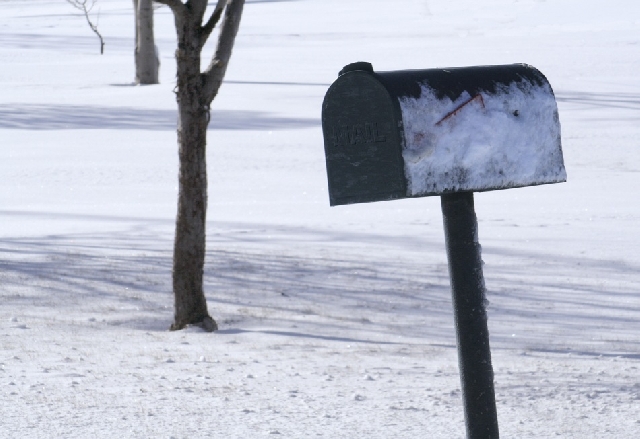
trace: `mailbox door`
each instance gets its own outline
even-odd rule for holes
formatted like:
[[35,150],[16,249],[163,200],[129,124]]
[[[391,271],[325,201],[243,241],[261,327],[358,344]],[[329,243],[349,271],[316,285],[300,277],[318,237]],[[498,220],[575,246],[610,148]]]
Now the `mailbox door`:
[[373,73],[358,70],[342,74],[329,89],[323,102],[322,119],[330,199],[330,205],[335,205],[388,200],[406,197],[406,181],[404,176],[402,120],[397,99],[392,99],[388,92]]

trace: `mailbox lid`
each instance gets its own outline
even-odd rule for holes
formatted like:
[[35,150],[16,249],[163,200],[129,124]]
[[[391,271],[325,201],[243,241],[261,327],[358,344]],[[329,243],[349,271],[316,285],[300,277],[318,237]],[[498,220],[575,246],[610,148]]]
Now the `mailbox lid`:
[[446,98],[456,100],[464,93],[476,94],[482,92],[493,94],[499,91],[505,86],[524,81],[538,86],[549,85],[547,78],[535,67],[521,63],[519,64],[438,68],[414,70],[384,71],[375,73],[392,95],[398,98],[410,97],[420,98],[424,84],[429,86],[439,100]]
[[552,89],[544,75],[533,67],[522,64],[510,65],[381,72],[375,74],[398,102],[401,109],[404,139],[403,158],[407,182],[407,196],[426,196],[458,191],[483,191],[561,182],[566,180],[560,137],[560,126],[556,102]]
[[352,71],[342,72],[326,93],[322,108],[322,122],[330,200],[331,206],[335,205],[379,201],[403,198],[407,196],[405,173],[402,152],[404,145],[401,114],[398,100],[390,95],[386,88],[372,71],[356,69]]

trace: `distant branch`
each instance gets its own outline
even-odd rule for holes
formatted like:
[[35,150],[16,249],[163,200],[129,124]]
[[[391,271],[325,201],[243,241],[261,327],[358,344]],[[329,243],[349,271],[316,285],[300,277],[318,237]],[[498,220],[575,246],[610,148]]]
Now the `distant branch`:
[[227,0],[218,0],[215,8],[211,16],[205,25],[203,26],[202,30],[201,47],[205,44],[222,15],[223,10],[227,3]]
[[99,14],[95,25],[91,20],[89,14],[93,8],[97,0],[91,0],[91,4],[87,6],[88,0],[67,0],[68,3],[77,9],[81,10],[83,13],[91,30],[97,35],[100,41],[100,50],[101,56],[104,52],[104,48],[105,44],[102,36],[98,30],[98,26]]

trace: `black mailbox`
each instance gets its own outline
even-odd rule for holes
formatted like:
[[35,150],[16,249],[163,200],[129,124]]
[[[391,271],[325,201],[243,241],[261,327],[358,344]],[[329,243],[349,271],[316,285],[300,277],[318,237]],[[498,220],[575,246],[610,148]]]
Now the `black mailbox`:
[[536,69],[525,64],[387,72],[374,72],[370,64],[361,62],[347,65],[326,93],[322,110],[322,122],[331,205],[389,200],[401,198],[440,195],[443,215],[457,339],[464,408],[468,439],[499,438],[485,300],[485,289],[473,196],[473,192],[561,182],[566,180],[560,137],[559,117],[553,92],[546,78]]
[[384,72],[374,72],[371,64],[361,62],[347,65],[326,93],[322,109],[322,122],[331,205],[336,205],[445,194],[455,192],[475,192],[560,182],[566,180],[560,138],[560,128],[556,102],[548,80],[536,69],[525,64]]

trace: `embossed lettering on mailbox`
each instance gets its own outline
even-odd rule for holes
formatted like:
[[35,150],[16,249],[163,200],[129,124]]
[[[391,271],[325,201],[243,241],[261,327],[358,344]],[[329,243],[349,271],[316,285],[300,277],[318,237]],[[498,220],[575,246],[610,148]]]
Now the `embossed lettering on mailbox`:
[[[390,130],[389,124],[380,124],[376,122],[368,123],[349,125],[334,126],[332,130],[332,137],[333,145],[337,147],[370,143],[378,143],[387,141],[387,137],[384,133],[388,133]],[[382,130],[380,126],[384,127]]]

